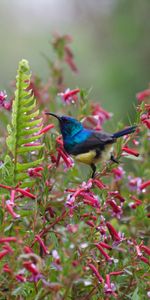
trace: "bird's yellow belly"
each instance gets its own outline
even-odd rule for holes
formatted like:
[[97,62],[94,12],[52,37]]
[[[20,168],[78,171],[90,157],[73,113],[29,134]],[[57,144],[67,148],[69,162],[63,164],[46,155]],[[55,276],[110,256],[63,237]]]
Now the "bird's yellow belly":
[[79,154],[75,156],[74,157],[76,161],[86,164],[90,165],[90,164],[94,162],[94,159],[96,155],[96,151],[95,150],[91,150],[93,151],[90,151],[86,153]]
[[100,153],[99,157],[98,158],[95,150],[92,150],[86,153],[79,154],[75,156],[73,156],[76,161],[86,164],[91,165],[93,163],[102,162],[102,163],[110,159],[112,151],[113,151],[113,149],[112,145],[108,144],[110,145],[106,145],[104,150]]

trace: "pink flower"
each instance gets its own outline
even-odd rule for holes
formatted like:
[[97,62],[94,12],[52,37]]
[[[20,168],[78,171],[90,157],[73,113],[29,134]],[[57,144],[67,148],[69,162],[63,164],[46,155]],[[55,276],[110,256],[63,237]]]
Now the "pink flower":
[[104,242],[100,242],[99,244],[100,246],[109,250],[112,250],[112,246],[111,246]]
[[116,204],[115,200],[109,199],[108,198],[107,202],[111,207],[113,211],[113,215],[114,215],[119,218],[120,218],[123,212],[122,211],[121,207]]
[[35,264],[30,261],[25,261],[23,264],[23,265],[27,270],[33,274],[33,276],[35,276],[39,274],[39,270],[37,268]]
[[16,191],[21,193],[23,196],[28,197],[32,199],[36,199],[36,196],[29,192],[25,189],[20,188],[16,188]]
[[94,274],[98,279],[100,283],[104,282],[104,280],[100,274],[99,273],[95,266],[91,263],[89,263],[88,266],[93,272]]
[[39,174],[39,171],[43,171],[43,167],[38,167],[36,168],[32,168],[28,169],[28,173],[30,177],[35,177],[33,178],[40,177],[41,179],[42,175],[40,172]]
[[134,178],[130,176],[128,176],[128,180],[129,180],[128,184],[130,191],[135,192],[135,190],[138,194],[141,193],[141,189],[142,179],[140,177],[136,177]]
[[39,134],[44,134],[45,133],[51,129],[54,128],[54,124],[50,124],[40,130],[38,134],[41,135]]
[[61,158],[62,158],[66,166],[66,168],[70,168],[73,167],[74,163],[72,158],[64,151],[65,150],[61,148],[57,148],[58,154],[57,160],[56,162],[56,166],[58,166]]
[[125,173],[125,172],[122,167],[120,167],[112,169],[112,174],[113,172],[116,181],[119,181],[120,180],[124,177]]
[[3,270],[5,272],[11,274],[13,273],[13,271],[9,266],[7,263],[5,265],[4,263]]
[[110,274],[107,274],[106,277],[106,282],[104,286],[104,290],[106,294],[111,295],[111,294],[115,295],[114,290],[115,292],[116,288],[113,282],[112,284],[110,281]]
[[0,91],[0,107],[4,107],[6,110],[10,110],[11,108],[11,103],[5,101],[7,97],[7,95],[5,91]]
[[123,151],[131,155],[138,157],[139,155],[139,153],[135,150],[128,147],[122,147],[122,151]]
[[35,238],[39,243],[42,249],[45,254],[49,254],[49,252],[46,246],[40,236],[41,235],[36,235]]
[[137,209],[135,208],[142,204],[142,201],[138,199],[133,195],[132,194],[131,198],[134,202],[129,203],[129,206],[133,209]]
[[143,182],[140,186],[140,190],[143,190],[149,186],[150,186],[150,180]]
[[146,125],[147,128],[150,129],[150,113],[146,113],[148,114],[143,114],[141,117],[141,122],[145,125]]
[[[92,103],[91,105],[91,109],[92,115],[89,116],[84,119],[83,122],[84,126],[88,127],[92,127],[92,128],[94,127],[95,130],[101,130],[102,128],[102,124],[107,120],[111,118],[112,114],[106,111],[98,104]],[[88,123],[92,125],[92,126],[88,126]]]
[[67,227],[67,231],[71,233],[76,233],[78,230],[78,224],[68,224]]
[[150,89],[147,89],[143,91],[138,93],[136,96],[137,100],[140,102],[146,99],[146,98],[150,97]]
[[150,256],[150,248],[142,244],[140,247],[140,249],[141,249],[147,254]]
[[0,253],[0,260],[9,253],[8,250],[4,249],[6,250],[2,250]]
[[105,257],[106,261],[111,262],[113,261],[113,258],[112,258],[105,252],[100,244],[95,244],[95,245],[104,257]]
[[16,242],[17,240],[17,238],[15,237],[3,237],[5,238],[0,238],[0,243],[4,243],[8,242],[8,243],[12,242]]
[[74,61],[74,56],[71,50],[68,46],[65,46],[64,51],[65,49],[65,61],[73,72],[76,72],[74,73],[78,72],[78,69]]
[[73,90],[67,89],[64,93],[60,93],[57,95],[61,96],[63,102],[68,104],[73,103],[77,100],[77,96],[76,96],[80,91],[80,89],[78,88]]
[[19,218],[20,218],[20,215],[14,212],[16,211],[13,210],[13,206],[14,206],[10,200],[7,200],[6,203],[6,207],[7,211],[11,214],[14,219]]
[[119,244],[122,240],[121,236],[120,235],[111,224],[112,223],[106,222],[106,225],[113,240],[118,243],[119,241]]

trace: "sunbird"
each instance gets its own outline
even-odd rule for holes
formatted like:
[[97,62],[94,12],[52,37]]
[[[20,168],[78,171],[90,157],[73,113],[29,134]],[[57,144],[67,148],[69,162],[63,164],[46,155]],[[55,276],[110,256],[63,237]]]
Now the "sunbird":
[[113,153],[113,143],[115,143],[117,139],[125,135],[135,132],[137,126],[131,126],[122,130],[112,134],[102,131],[98,131],[90,129],[84,128],[81,122],[74,118],[69,116],[60,116],[56,114],[47,112],[44,114],[50,115],[58,119],[59,123],[60,130],[63,138],[64,148],[67,153],[72,156],[77,161],[91,166],[92,170],[92,178],[94,177],[96,170],[96,163],[100,161],[103,163],[108,160],[112,160],[114,162],[118,163],[118,161],[114,158]]

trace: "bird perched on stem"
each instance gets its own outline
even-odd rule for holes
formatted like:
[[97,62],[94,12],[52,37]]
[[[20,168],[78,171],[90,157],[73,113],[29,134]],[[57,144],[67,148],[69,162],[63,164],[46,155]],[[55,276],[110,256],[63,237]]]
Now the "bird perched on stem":
[[92,178],[94,177],[96,170],[96,163],[100,161],[103,162],[109,160],[109,159],[117,163],[119,162],[114,158],[112,153],[113,149],[112,144],[116,142],[117,138],[121,137],[125,135],[133,133],[136,129],[136,126],[132,126],[112,134],[111,133],[107,133],[103,131],[97,131],[89,129],[84,128],[81,122],[69,116],[60,116],[56,114],[47,112],[44,114],[50,115],[58,119],[61,133],[63,138],[64,148],[67,153],[75,158],[75,160],[80,162],[91,166],[92,170]]

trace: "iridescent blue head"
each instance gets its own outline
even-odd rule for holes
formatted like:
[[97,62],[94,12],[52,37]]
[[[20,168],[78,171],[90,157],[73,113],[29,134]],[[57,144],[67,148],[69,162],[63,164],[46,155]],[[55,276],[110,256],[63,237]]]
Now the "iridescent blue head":
[[63,138],[66,138],[67,136],[72,137],[83,129],[83,127],[81,123],[77,120],[69,116],[59,116],[55,114],[51,113],[47,113],[45,114],[51,115],[58,119],[59,120],[59,124],[61,132],[63,136]]

